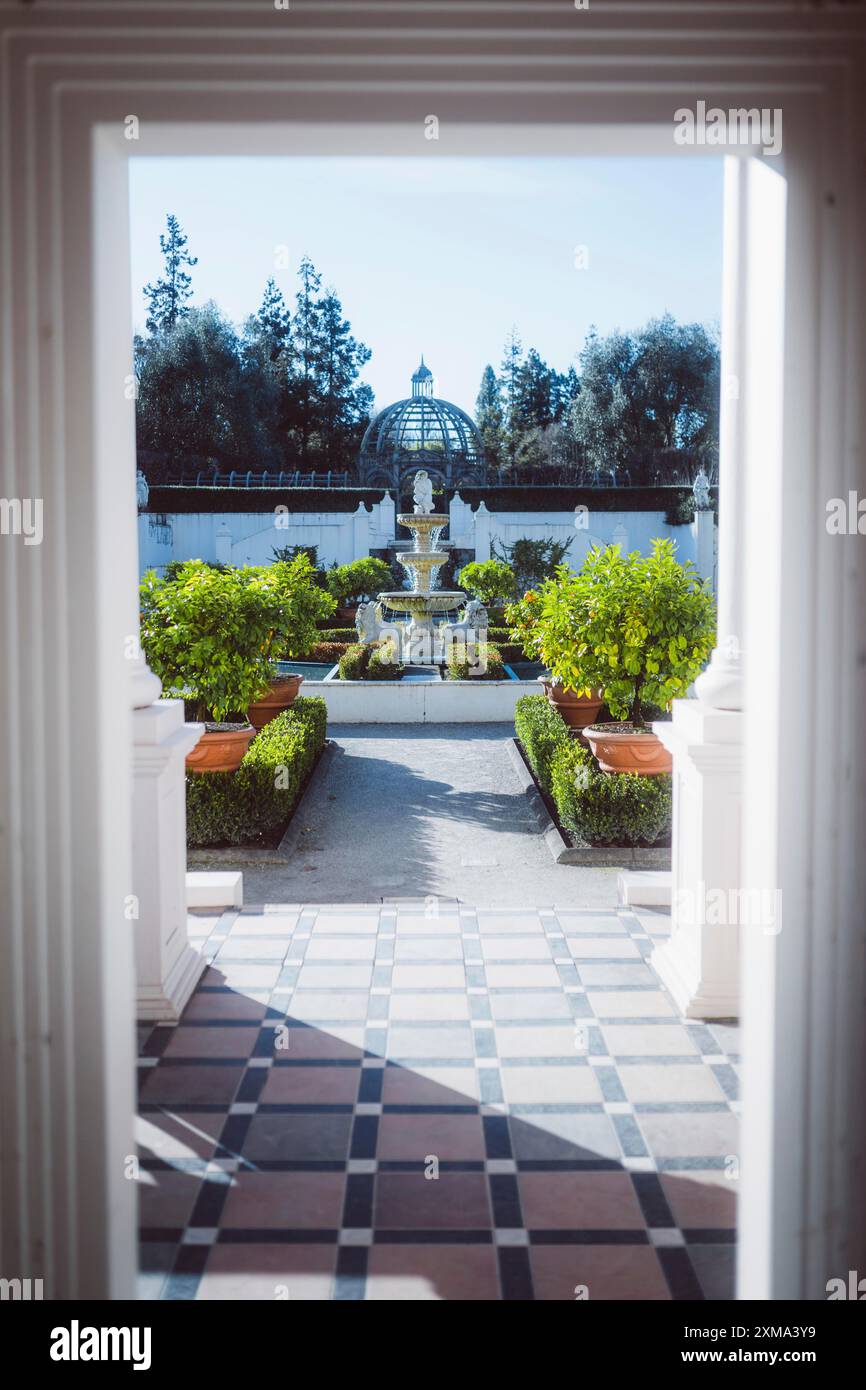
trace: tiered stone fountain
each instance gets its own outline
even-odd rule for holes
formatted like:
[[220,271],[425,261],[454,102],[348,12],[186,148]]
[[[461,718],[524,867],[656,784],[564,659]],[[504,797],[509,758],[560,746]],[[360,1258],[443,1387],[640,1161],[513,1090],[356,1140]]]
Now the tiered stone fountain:
[[[480,602],[468,600],[463,592],[438,589],[438,572],[449,556],[438,547],[440,536],[449,519],[448,513],[436,513],[433,508],[432,484],[426,472],[421,471],[416,476],[413,492],[414,508],[412,513],[398,515],[397,520],[413,534],[412,547],[397,558],[411,579],[412,588],[380,593],[376,601],[360,606],[356,620],[361,640],[368,641],[391,635],[399,642],[403,664],[415,665],[437,664],[447,660],[449,643],[460,638],[469,643],[486,642],[487,614]],[[436,625],[432,615],[440,613],[456,613],[466,608],[462,622]],[[386,622],[383,618],[383,608],[410,614],[409,624]]]

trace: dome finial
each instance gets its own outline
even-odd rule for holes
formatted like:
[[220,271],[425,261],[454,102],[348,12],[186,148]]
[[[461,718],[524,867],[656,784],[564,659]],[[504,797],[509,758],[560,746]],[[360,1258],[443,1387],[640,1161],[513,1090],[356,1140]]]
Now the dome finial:
[[412,377],[412,396],[433,396],[433,374],[426,365],[422,353],[420,364]]

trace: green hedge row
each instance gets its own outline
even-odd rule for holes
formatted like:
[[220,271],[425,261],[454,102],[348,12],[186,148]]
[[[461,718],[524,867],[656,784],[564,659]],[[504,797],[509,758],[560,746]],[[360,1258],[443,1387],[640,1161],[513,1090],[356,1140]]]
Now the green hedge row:
[[470,664],[467,658],[465,650],[461,652],[460,646],[455,646],[448,655],[447,672],[448,678],[454,680],[483,679],[492,680],[503,680],[508,678],[504,668],[502,656],[499,650],[495,645],[488,641],[486,648],[486,670],[482,676],[473,676],[470,671]]
[[290,708],[268,723],[251,743],[238,770],[230,773],[186,773],[187,843],[189,847],[248,844],[256,842],[287,820],[308,774],[326,739],[327,707],[322,697],[298,697]]
[[552,798],[562,825],[590,844],[607,845],[653,844],[670,829],[672,800],[671,778],[665,775],[613,774],[601,772],[592,754],[571,734],[561,717],[543,695],[526,695],[517,700],[514,729],[540,785]]
[[339,660],[339,675],[341,680],[396,680],[402,675],[403,667],[391,659],[393,655],[393,645],[389,642],[376,642],[364,644],[360,643],[349,646]]

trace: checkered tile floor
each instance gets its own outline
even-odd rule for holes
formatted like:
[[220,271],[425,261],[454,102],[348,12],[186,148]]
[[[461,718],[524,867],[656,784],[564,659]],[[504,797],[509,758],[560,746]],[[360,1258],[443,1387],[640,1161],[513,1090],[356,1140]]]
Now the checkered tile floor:
[[737,1160],[737,1028],[683,1022],[646,961],[668,922],[660,912],[477,909],[440,902],[432,916],[422,905],[311,907],[280,905],[192,918],[192,930],[210,964],[179,1025],[140,1030],[140,1208],[143,1297],[173,1299],[711,1299],[732,1297]]

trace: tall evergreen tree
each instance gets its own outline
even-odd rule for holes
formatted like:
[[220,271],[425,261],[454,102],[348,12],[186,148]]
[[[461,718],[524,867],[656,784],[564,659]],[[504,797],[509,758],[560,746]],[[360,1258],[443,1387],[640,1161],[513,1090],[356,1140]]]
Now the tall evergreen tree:
[[516,327],[513,326],[505,345],[500,377],[504,416],[503,435],[505,456],[509,465],[513,468],[517,458],[520,429],[519,407],[520,401],[520,374],[522,362],[523,347]]
[[516,409],[522,432],[544,428],[553,421],[552,385],[556,375],[542,359],[536,349],[531,348],[519,369],[517,380],[517,402]]
[[323,346],[322,335],[321,277],[309,257],[303,256],[299,270],[301,285],[296,296],[296,306],[292,327],[292,345],[296,371],[292,385],[292,418],[302,465],[306,462],[321,421],[320,403],[318,387],[321,371]]
[[476,420],[487,459],[494,466],[499,466],[502,459],[504,443],[503,434],[503,414],[500,385],[492,365],[488,364],[484,370],[476,402]]
[[335,467],[345,457],[347,449],[362,424],[366,424],[372,405],[372,391],[367,385],[355,385],[361,369],[371,358],[371,350],[352,336],[350,322],[343,317],[342,306],[335,290],[329,287],[321,301],[319,311],[319,350],[317,356],[318,375],[317,392],[322,439],[323,464],[327,468]]
[[149,333],[172,331],[180,319],[188,313],[188,301],[191,296],[191,277],[182,267],[196,265],[198,258],[190,255],[187,250],[187,240],[174,213],[167,216],[167,235],[160,235],[160,245],[164,258],[164,276],[143,288],[148,301],[146,324]]
[[245,323],[242,347],[244,386],[250,398],[255,416],[261,424],[266,444],[262,462],[267,465],[289,466],[291,461],[287,447],[290,424],[290,388],[292,365],[291,320],[282,293],[272,278],[267,281],[260,309]]

